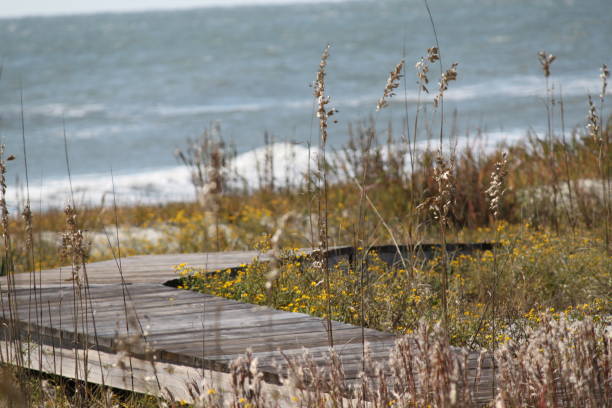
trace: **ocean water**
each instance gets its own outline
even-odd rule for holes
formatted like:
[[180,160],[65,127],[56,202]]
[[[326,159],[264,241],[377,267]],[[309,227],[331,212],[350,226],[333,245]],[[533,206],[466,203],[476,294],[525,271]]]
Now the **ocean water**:
[[[307,142],[317,143],[316,123],[313,119],[312,83],[324,45],[331,43],[326,89],[339,113],[330,129],[330,145],[341,146],[347,139],[347,125],[373,117],[381,130],[390,124],[399,130],[404,116],[404,97],[413,117],[417,96],[414,62],[435,42],[424,4],[421,0],[273,1],[250,5],[232,1],[229,5],[187,10],[0,19],[0,62],[3,68],[0,84],[0,137],[17,160],[9,165],[10,192],[24,181],[21,134],[21,93],[23,100],[31,195],[46,205],[60,205],[67,197],[67,177],[63,139],[64,127],[69,145],[73,183],[82,195],[97,201],[110,192],[110,168],[114,172],[121,199],[174,200],[192,197],[187,171],[179,165],[172,153],[188,139],[196,137],[213,122],[219,122],[225,138],[234,142],[240,154],[236,167],[252,178],[267,130],[279,143],[275,151],[282,163],[276,168],[280,180],[298,178],[300,169],[307,166]],[[494,140],[520,140],[528,130],[541,131],[546,127],[544,79],[536,55],[542,49],[558,56],[552,67],[551,85],[563,94],[566,127],[584,126],[588,93],[598,97],[600,90],[599,69],[604,62],[612,67],[612,4],[607,0],[430,0],[445,65],[458,61],[459,79],[451,83],[444,102],[448,117],[456,110],[458,134],[485,132]],[[389,72],[403,56],[406,60],[406,93],[401,86],[390,107],[376,114],[375,105],[381,95]],[[438,67],[431,67],[432,91],[436,89]]]

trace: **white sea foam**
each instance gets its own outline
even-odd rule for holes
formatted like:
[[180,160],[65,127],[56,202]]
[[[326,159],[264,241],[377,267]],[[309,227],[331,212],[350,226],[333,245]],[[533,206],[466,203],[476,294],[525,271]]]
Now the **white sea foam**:
[[[481,82],[477,84],[454,87],[450,86],[444,98],[454,100],[465,100],[496,96],[519,97],[540,96],[544,97],[546,92],[544,83],[542,77],[538,76],[517,76],[507,78],[503,80],[493,80]],[[601,87],[600,81],[594,74],[593,77],[579,77],[561,78],[557,80],[553,79],[550,84],[558,90],[561,85],[564,97],[571,96],[585,96],[590,93],[598,93]]]
[[[193,189],[190,183],[189,173],[185,167],[173,167],[173,168],[114,175],[114,182],[115,195],[120,204],[128,204],[165,202],[180,201],[189,201],[194,199]],[[72,176],[72,195],[71,191],[71,185],[68,178],[59,178],[44,180],[38,183],[32,182],[30,186],[30,197],[33,209],[40,205],[44,208],[53,207],[60,207],[71,202],[74,197],[75,204],[112,204],[113,196],[113,178],[110,173],[102,174],[91,174]],[[8,188],[9,202],[14,205],[19,197],[24,198],[24,191]]]
[[275,185],[287,185],[292,187],[301,185],[304,180],[304,176],[309,170],[309,158],[310,160],[310,170],[316,166],[316,158],[319,150],[315,147],[309,149],[305,146],[291,143],[276,143],[272,145],[260,147],[248,152],[238,155],[230,167],[238,176],[239,180],[252,188],[260,186],[262,176],[265,172],[264,167],[269,157],[274,164],[272,171]]
[[[264,167],[269,157],[274,164],[272,171],[275,186],[299,186],[303,184],[309,171],[315,171],[319,150],[316,146],[309,149],[303,145],[290,143],[276,143],[269,146],[263,146],[239,155],[230,163],[231,187],[239,189],[255,189],[265,182]],[[189,170],[185,165],[159,169],[147,169],[139,172],[114,174],[114,195],[119,205],[150,204],[172,202],[193,201],[196,197]],[[113,180],[110,173],[102,174],[95,174],[72,176],[72,189],[75,202],[79,205],[111,205],[113,201]],[[71,201],[70,184],[67,178],[43,180],[42,184],[31,182],[30,193],[33,208],[61,207]],[[524,139],[526,131],[517,129],[512,131],[492,132],[476,136],[458,138],[455,142],[446,141],[444,147],[446,152],[453,148],[459,150],[468,146],[479,151],[492,151],[501,143],[512,144]],[[24,192],[9,187],[8,194],[8,202],[13,208],[24,196]],[[415,150],[420,151],[437,147],[437,140],[418,140]],[[381,152],[383,158],[389,157],[389,151],[397,151],[398,146],[382,145]],[[340,160],[336,153],[329,151],[328,158],[332,163]],[[405,171],[410,172],[410,163],[407,157]]]
[[[447,139],[443,141],[442,151],[446,155],[453,151],[460,152],[467,148],[476,153],[481,153],[485,154],[493,152],[501,147],[512,145],[525,140],[526,132],[524,129],[513,129],[515,130],[503,131],[489,132],[459,137],[453,140]],[[388,145],[387,143],[380,146],[380,152],[383,160],[387,161],[392,154],[397,154],[398,151],[408,151],[405,142]],[[438,139],[434,139],[418,140],[414,146],[414,150],[417,156],[422,152],[440,149]],[[404,166],[404,172],[408,175],[411,171],[411,166],[410,155],[407,153],[405,159]],[[331,157],[332,167],[337,167],[342,160],[342,157]],[[348,177],[355,177],[349,170]],[[536,133],[539,137],[544,135]],[[335,165],[333,161],[337,161]]]
[[[507,78],[503,80],[495,80],[485,81],[469,85],[451,84],[445,94],[445,100],[458,101],[464,101],[495,97],[546,97],[546,92],[545,85],[541,76],[516,76]],[[589,94],[597,94],[600,92],[601,84],[600,80],[594,75],[593,78],[577,77],[560,78],[559,80],[552,80],[551,85],[555,87],[557,93],[562,88],[563,97],[583,96],[585,97]],[[423,101],[427,102],[431,102],[436,93],[436,88],[432,87],[429,95],[422,95]],[[410,92],[408,95],[408,101],[415,101],[417,97],[417,92]],[[609,89],[606,94],[611,94]],[[404,95],[399,95],[399,100]]]

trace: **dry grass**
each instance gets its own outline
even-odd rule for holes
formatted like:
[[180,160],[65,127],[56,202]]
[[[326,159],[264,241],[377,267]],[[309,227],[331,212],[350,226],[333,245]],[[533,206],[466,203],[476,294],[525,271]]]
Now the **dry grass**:
[[[190,390],[192,403],[173,400],[171,396],[165,401],[122,393],[116,390],[96,387],[81,389],[88,395],[86,402],[80,399],[79,392],[74,383],[58,385],[57,378],[47,377],[38,382],[29,382],[31,402],[42,401],[49,407],[93,406],[104,407],[126,406],[135,407],[176,407],[190,405],[203,408],[230,407],[267,407],[286,406],[323,408],[332,407],[472,407],[479,399],[473,387],[469,387],[467,355],[450,347],[441,328],[422,323],[413,335],[398,340],[384,367],[373,362],[368,351],[364,357],[364,372],[357,381],[347,382],[344,376],[343,362],[333,349],[328,352],[329,367],[320,367],[306,350],[302,356],[286,357],[287,368],[279,371],[285,392],[282,396],[266,390],[263,386],[263,375],[258,369],[258,362],[249,351],[231,364],[229,375],[231,380],[228,386],[195,379],[186,384]],[[524,341],[507,343],[494,353],[499,367],[495,407],[535,406],[582,407],[602,407],[612,397],[612,388],[609,379],[612,362],[609,335],[595,329],[591,321],[574,322],[543,316],[543,322],[531,331]],[[8,387],[3,395],[6,406],[24,406],[21,394]],[[482,354],[478,365],[490,364],[488,355]],[[2,387],[9,385],[11,380],[3,377]],[[10,371],[4,371],[3,376],[11,376]]]
[[[20,351],[25,338],[17,333],[12,275],[30,272],[33,282],[31,289],[35,316],[42,315],[37,299],[36,272],[63,263],[70,264],[75,297],[73,334],[95,322],[87,276],[88,261],[138,253],[185,252],[236,249],[273,250],[271,266],[255,262],[235,277],[222,274],[210,275],[181,266],[185,287],[250,302],[321,316],[328,322],[329,367],[319,367],[310,355],[287,359],[288,369],[280,372],[292,405],[307,407],[459,407],[475,405],[474,387],[468,387],[467,347],[479,350],[492,349],[497,360],[495,406],[601,406],[612,399],[610,321],[610,161],[610,121],[603,120],[608,71],[604,65],[599,108],[589,97],[587,128],[574,130],[569,139],[554,134],[554,108],[563,118],[563,103],[556,100],[549,83],[554,55],[538,53],[545,79],[548,130],[545,139],[531,134],[525,142],[492,150],[479,147],[483,137],[474,137],[461,147],[444,151],[445,141],[456,141],[456,136],[444,133],[444,93],[458,77],[456,62],[444,71],[438,44],[416,63],[419,98],[412,124],[408,122],[399,138],[390,127],[381,131],[374,122],[349,127],[349,142],[335,153],[328,152],[329,128],[336,110],[331,108],[325,80],[330,47],[324,48],[314,84],[315,113],[319,121],[319,149],[316,168],[294,187],[279,188],[273,181],[274,157],[270,153],[260,168],[260,190],[231,189],[233,148],[225,143],[214,125],[176,157],[190,169],[199,202],[123,208],[68,208],[33,214],[26,199],[19,216],[10,216],[5,199],[5,171],[12,158],[3,159],[0,146],[0,204],[3,239],[2,273],[8,276],[7,302],[2,304],[4,339]],[[39,376],[19,368],[2,366],[0,390],[8,406],[184,406],[173,398],[119,397],[116,390],[88,385],[87,374],[73,382]],[[230,389],[217,389],[215,384],[189,383],[195,407],[263,407],[279,405],[277,396],[266,394],[256,358],[249,352],[230,366]],[[345,381],[342,361],[334,351],[331,318],[406,335],[397,342],[385,367],[375,365],[364,342],[361,378],[352,384]],[[120,362],[128,373],[133,354],[148,354],[149,344],[139,319],[128,304],[129,288],[123,284],[124,314],[130,326],[127,336],[115,339]],[[428,261],[412,252],[398,265],[388,266],[366,249],[380,242],[415,244],[430,240],[441,243],[442,253]],[[440,119],[439,146],[417,146],[417,139],[434,139],[429,125],[419,122],[421,92],[428,93],[430,63],[440,63],[440,78],[433,106]],[[446,242],[487,238],[499,244],[494,251],[452,258],[446,250]],[[329,265],[327,248],[349,242],[360,248],[352,264]],[[391,72],[376,110],[386,107],[401,83],[404,60]],[[163,238],[155,243],[142,239],[119,239],[119,226],[155,229]],[[116,243],[100,249],[89,245],[88,233],[105,231],[110,225],[116,230]],[[314,259],[295,258],[287,248],[316,247]],[[37,359],[28,349],[27,355],[1,356],[0,363]],[[85,351],[84,359],[100,358],[100,353]],[[316,203],[317,209],[304,205],[304,197]]]
[[[530,333],[538,327],[539,311],[555,308],[555,312],[572,317],[572,323],[591,315],[603,323],[611,311],[604,298],[610,289],[606,274],[611,264],[596,220],[605,214],[602,196],[586,189],[581,180],[596,180],[599,172],[592,159],[596,146],[591,138],[575,135],[571,145],[555,145],[552,152],[560,160],[567,151],[575,160],[570,172],[572,191],[578,210],[570,216],[557,209],[560,230],[573,233],[557,235],[554,231],[553,208],[546,190],[552,177],[548,166],[547,144],[534,139],[523,145],[506,147],[509,154],[504,201],[495,201],[497,215],[491,215],[492,196],[502,196],[499,189],[487,199],[490,177],[499,159],[499,153],[476,153],[472,148],[457,152],[453,171],[457,204],[447,215],[452,239],[467,240],[493,239],[505,243],[494,264],[493,254],[450,262],[448,289],[442,292],[437,264],[425,265],[408,260],[410,271],[418,283],[392,277],[393,271],[381,272],[376,287],[359,279],[359,273],[348,287],[330,286],[317,314],[386,330],[417,333],[420,329],[414,326],[417,317],[426,314],[432,324],[442,316],[440,294],[447,293],[448,333],[452,343],[477,346],[501,345],[500,351],[511,341],[517,347],[526,347],[535,337]],[[248,194],[231,191],[219,196],[220,209],[215,217],[209,217],[199,204],[172,204],[155,207],[121,208],[117,210],[118,222],[143,227],[156,226],[165,231],[165,247],[143,242],[139,249],[124,241],[123,254],[163,252],[175,248],[185,251],[246,248],[299,247],[309,243],[300,231],[307,230],[309,216],[301,206],[303,191],[269,191]],[[357,220],[364,233],[362,240],[365,244],[389,241],[389,231],[379,223],[381,217],[403,243],[409,235],[401,220],[416,213],[409,200],[418,190],[423,198],[440,196],[437,172],[429,166],[435,158],[435,152],[422,152],[414,174],[407,173],[402,163],[404,152],[390,155],[385,151],[395,142],[379,144],[374,127],[359,129],[359,134],[347,148],[342,166],[329,169],[336,174],[362,174],[370,199],[380,216],[364,205],[360,215],[348,209],[359,206],[361,191],[341,177],[329,187],[329,236],[334,243],[353,242]],[[82,227],[71,226],[70,261],[78,272],[89,251],[78,231],[112,224],[115,214],[110,209],[82,209],[68,215],[83,220]],[[256,298],[260,294],[277,293],[276,307],[311,312],[312,305],[296,302],[297,296],[282,292],[283,279],[292,280],[297,272],[287,263],[279,265],[280,272],[274,284],[276,293],[252,287],[231,293],[252,302],[269,303]],[[40,245],[38,232],[42,229],[61,230],[56,212],[33,214],[34,243],[37,266],[58,264],[58,247]],[[27,223],[23,218],[8,218],[16,270],[28,271],[32,262],[28,262]],[[374,376],[369,381],[368,399],[388,402],[399,399]],[[73,397],[61,397],[57,406],[74,406],[86,401],[104,406],[95,393],[84,389]],[[443,406],[456,375],[449,371],[450,378],[441,380],[440,391],[429,395],[433,406]],[[301,389],[295,391],[305,407],[331,394],[326,386],[312,395]],[[420,240],[438,236],[437,223],[421,218]],[[499,291],[494,308],[489,306],[494,288],[511,288],[512,292]],[[418,406],[416,395],[402,396],[405,406]],[[215,242],[215,225],[221,225],[228,234]],[[278,222],[273,214],[292,213],[292,221]],[[516,395],[499,394],[508,406],[514,406]],[[389,296],[397,297],[396,310],[384,307]],[[87,311],[87,296],[83,285],[80,309]],[[361,137],[370,139],[371,149],[360,149]],[[348,298],[342,291],[368,294],[363,297]],[[295,363],[301,370],[310,367],[307,359]],[[207,393],[203,401],[215,405],[217,400]],[[503,220],[524,222],[515,226],[499,223]],[[521,377],[520,381],[545,381],[536,377]],[[325,278],[318,273],[305,286]],[[402,291],[414,287],[418,292],[401,295]],[[599,368],[605,361],[599,356],[595,361]],[[498,376],[509,375],[501,366]],[[542,397],[530,395],[528,402]],[[369,312],[359,316],[359,308]],[[207,231],[207,236],[193,233]],[[50,398],[43,393],[36,398]],[[152,406],[160,402],[147,400]]]

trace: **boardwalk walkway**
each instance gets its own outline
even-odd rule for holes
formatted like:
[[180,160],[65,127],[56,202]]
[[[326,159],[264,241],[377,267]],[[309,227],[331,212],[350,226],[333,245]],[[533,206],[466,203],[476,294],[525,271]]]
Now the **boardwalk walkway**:
[[[328,364],[325,320],[303,314],[287,312],[165,286],[165,282],[177,278],[172,266],[182,263],[211,270],[233,268],[250,262],[257,254],[253,252],[227,252],[220,253],[135,256],[121,259],[122,276],[115,261],[100,262],[87,265],[89,287],[79,290],[71,279],[71,268],[55,269],[41,272],[36,278],[37,292],[31,289],[32,277],[27,274],[15,275],[14,288],[9,297],[6,277],[0,278],[3,321],[18,321],[21,335],[39,345],[27,351],[28,358],[18,357],[10,342],[3,341],[3,358],[29,367],[56,374],[126,389],[156,394],[168,390],[178,399],[190,399],[185,385],[198,376],[213,377],[219,382],[228,384],[227,372],[230,362],[243,355],[249,347],[256,356],[269,387],[276,388],[278,367],[285,367],[288,363],[283,355],[297,356],[307,349],[320,365]],[[334,339],[337,351],[343,361],[347,380],[356,379],[361,368],[362,344],[362,328],[333,321]],[[385,362],[396,338],[390,334],[366,328],[365,335],[375,360]],[[477,398],[481,401],[490,400],[492,392],[492,369],[485,367],[480,374]],[[126,375],[118,360],[126,356],[120,352],[128,343],[133,374]],[[470,382],[476,377],[477,353],[469,356]],[[16,314],[10,316],[7,306],[11,301]],[[83,359],[87,359],[87,371],[84,367]]]

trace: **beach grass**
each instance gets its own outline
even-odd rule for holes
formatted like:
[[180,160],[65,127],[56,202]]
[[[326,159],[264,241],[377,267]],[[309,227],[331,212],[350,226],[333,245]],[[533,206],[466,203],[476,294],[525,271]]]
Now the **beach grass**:
[[[335,346],[330,319],[413,337],[427,352],[415,355],[400,341],[391,353],[390,365],[396,378],[407,378],[389,390],[392,379],[378,369],[364,370],[361,392],[346,405],[341,366],[331,350],[332,374],[319,374],[308,355],[292,362],[297,369],[286,374],[297,406],[470,406],[473,396],[457,390],[467,370],[450,346],[483,352],[491,350],[499,362],[495,406],[597,406],[611,395],[609,334],[604,332],[612,323],[610,221],[610,139],[612,120],[602,120],[607,76],[602,73],[603,90],[599,110],[589,98],[587,127],[556,135],[552,125],[544,137],[531,133],[520,143],[502,143],[492,148],[478,135],[465,138],[459,147],[457,135],[447,135],[444,120],[444,93],[458,78],[458,64],[443,66],[439,46],[431,47],[417,65],[420,91],[428,92],[430,64],[439,63],[441,74],[433,106],[441,129],[432,130],[423,117],[419,101],[414,121],[397,132],[372,120],[349,127],[347,144],[332,152],[328,142],[339,130],[333,122],[336,113],[325,90],[325,71],[331,51],[328,45],[323,51],[313,90],[320,134],[315,166],[291,187],[274,182],[274,155],[270,154],[259,169],[260,188],[232,189],[231,153],[216,132],[207,132],[178,156],[192,172],[197,202],[153,205],[68,207],[31,213],[28,197],[16,214],[7,212],[5,170],[12,160],[0,158],[2,181],[3,271],[8,277],[8,331],[10,341],[20,348],[22,340],[11,335],[14,321],[11,280],[15,273],[31,273],[64,264],[72,265],[75,314],[93,319],[87,279],[77,279],[90,261],[114,258],[119,247],[122,255],[249,250],[273,255],[270,263],[255,259],[239,271],[202,271],[183,264],[175,266],[180,288],[322,317],[327,322],[328,346]],[[3,366],[1,384],[19,392],[3,391],[8,405],[83,406],[181,406],[181,401],[130,395],[119,399],[115,390],[90,387],[86,377],[70,383]],[[436,243],[441,251],[428,259],[416,251],[401,255],[398,263],[390,266],[368,248],[383,244],[413,248],[428,242]],[[244,382],[232,392],[231,407],[270,406],[266,396]],[[232,374],[255,383],[262,380],[249,352],[232,366]],[[391,71],[377,109],[388,109],[404,68],[404,60]],[[445,249],[448,242],[490,242],[491,250],[453,256]],[[555,102],[548,79],[554,56],[540,53],[548,99],[545,119],[550,122],[551,110],[564,108]],[[354,246],[357,255],[350,261],[330,264],[328,248],[340,245]],[[224,404],[213,388],[194,396],[195,406],[220,406]],[[414,371],[402,368],[400,361],[415,361]],[[417,134],[431,141],[427,146],[417,145]],[[310,256],[301,255],[300,248],[312,249]]]

